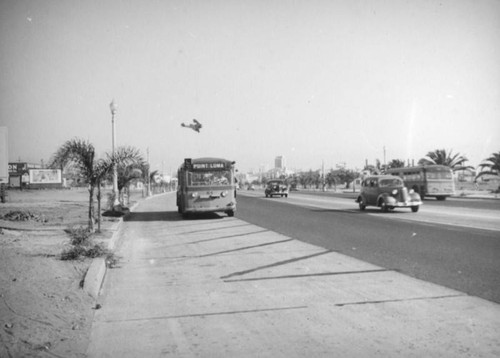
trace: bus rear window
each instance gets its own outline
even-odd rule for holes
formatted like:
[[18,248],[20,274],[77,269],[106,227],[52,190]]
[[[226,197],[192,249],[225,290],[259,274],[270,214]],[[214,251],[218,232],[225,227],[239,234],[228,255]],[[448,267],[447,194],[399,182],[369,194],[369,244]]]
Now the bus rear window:
[[227,185],[231,184],[231,173],[228,169],[224,171],[214,171],[192,172],[188,172],[188,185],[195,186],[210,186]]
[[452,173],[447,171],[438,171],[436,172],[427,172],[426,175],[427,179],[452,179]]

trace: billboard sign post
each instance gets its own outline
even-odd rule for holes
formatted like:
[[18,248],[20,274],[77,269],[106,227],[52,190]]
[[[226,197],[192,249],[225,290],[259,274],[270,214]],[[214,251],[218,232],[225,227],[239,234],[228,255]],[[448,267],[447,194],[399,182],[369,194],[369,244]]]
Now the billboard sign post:
[[5,201],[6,193],[5,188],[9,180],[8,152],[8,134],[7,127],[0,127],[0,199],[3,204]]

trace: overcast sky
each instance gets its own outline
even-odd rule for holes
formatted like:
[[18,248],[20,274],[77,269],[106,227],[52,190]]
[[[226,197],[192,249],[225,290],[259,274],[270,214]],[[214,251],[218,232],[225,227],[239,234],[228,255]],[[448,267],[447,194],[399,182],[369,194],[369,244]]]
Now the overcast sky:
[[[76,137],[90,140],[100,155],[111,150],[111,118],[109,104],[114,97],[118,107],[116,118],[117,144],[138,147],[145,156],[148,147],[152,169],[175,171],[185,157],[215,156],[235,160],[240,170],[258,169],[262,164],[272,168],[276,156],[283,155],[291,169],[319,169],[324,161],[326,170],[344,162],[351,168],[363,168],[366,159],[371,164],[384,159],[384,145],[387,159],[420,159],[429,151],[442,148],[465,155],[473,166],[500,149],[500,0],[407,1],[259,0],[140,1],[136,0],[44,1],[0,0],[0,126],[8,126],[10,161],[46,162],[64,141]],[[200,133],[181,127],[182,122],[190,122],[194,117],[204,125]]]

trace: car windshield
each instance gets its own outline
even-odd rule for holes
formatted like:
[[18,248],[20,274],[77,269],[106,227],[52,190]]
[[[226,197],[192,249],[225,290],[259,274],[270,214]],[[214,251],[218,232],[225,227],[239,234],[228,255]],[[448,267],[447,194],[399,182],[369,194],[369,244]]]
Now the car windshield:
[[382,187],[403,186],[403,182],[398,178],[389,178],[387,179],[381,179],[379,182],[379,186]]
[[280,181],[272,181],[267,183],[269,184],[267,185],[271,186],[280,185],[284,185],[284,183]]

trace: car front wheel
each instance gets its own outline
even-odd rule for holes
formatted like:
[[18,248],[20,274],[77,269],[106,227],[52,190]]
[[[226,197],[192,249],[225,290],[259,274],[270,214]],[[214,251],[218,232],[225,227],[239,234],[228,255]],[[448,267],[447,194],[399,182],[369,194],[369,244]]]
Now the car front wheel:
[[412,212],[418,212],[419,208],[419,206],[412,206],[411,208]]
[[363,211],[366,209],[366,205],[364,201],[362,201],[364,200],[360,198],[358,202],[359,206],[359,208],[362,212]]

